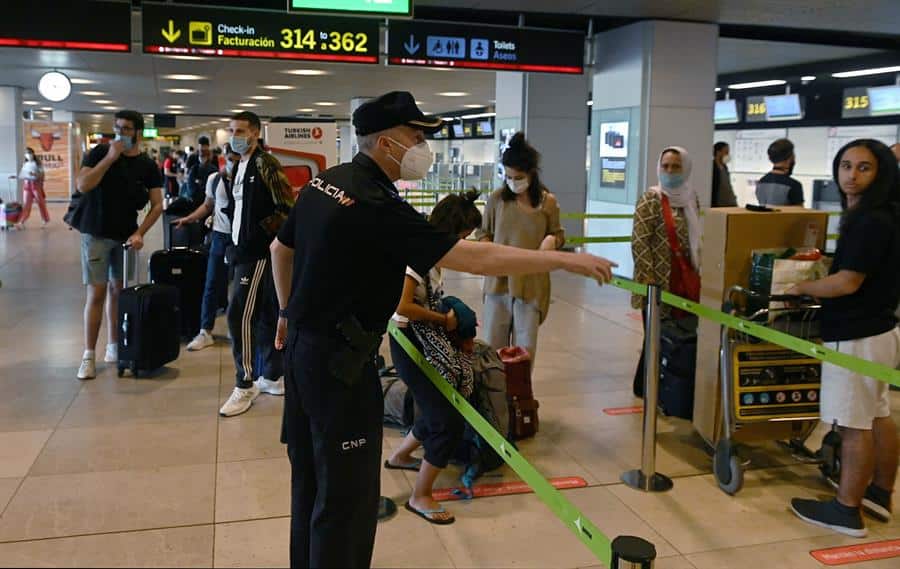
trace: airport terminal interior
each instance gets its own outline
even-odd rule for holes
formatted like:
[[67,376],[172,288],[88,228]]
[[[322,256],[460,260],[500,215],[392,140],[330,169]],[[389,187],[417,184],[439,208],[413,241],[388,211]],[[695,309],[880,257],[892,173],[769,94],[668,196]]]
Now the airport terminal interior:
[[[380,495],[397,508],[378,522],[372,567],[611,567],[609,539],[634,535],[655,548],[655,569],[900,568],[900,514],[885,522],[863,513],[866,535],[859,538],[806,522],[792,511],[792,498],[831,500],[836,492],[829,480],[858,465],[841,460],[830,425],[818,420],[823,351],[816,348],[819,305],[762,305],[758,328],[778,329],[802,340],[804,353],[722,327],[716,318],[736,287],[753,288],[767,258],[766,295],[783,292],[817,271],[839,243],[841,202],[835,157],[847,143],[866,138],[900,158],[900,3],[890,0],[863,2],[684,0],[633,3],[602,0],[359,0],[31,1],[7,10],[0,24],[0,418],[0,567],[288,567],[291,526],[291,465],[281,440],[284,397],[264,393],[234,417],[219,413],[235,389],[235,361],[223,297],[207,347],[188,349],[199,328],[181,336],[178,357],[137,375],[103,358],[109,332],[104,318],[97,345],[95,378],[78,379],[84,346],[83,237],[62,218],[74,208],[78,171],[94,150],[122,138],[115,114],[127,108],[142,113],[144,124],[135,140],[164,180],[165,208],[189,198],[189,167],[179,170],[177,151],[212,162],[232,139],[233,116],[246,110],[260,116],[265,149],[281,163],[294,192],[317,191],[309,183],[360,150],[353,113],[384,93],[408,90],[423,113],[442,120],[426,140],[435,160],[422,179],[397,181],[398,197],[427,217],[442,199],[475,188],[486,221],[493,191],[512,183],[501,159],[520,130],[541,156],[540,179],[559,204],[563,251],[599,255],[616,263],[619,281],[608,284],[556,270],[529,374],[536,411],[510,398],[511,422],[524,432],[507,443],[558,490],[522,483],[521,460],[482,472],[473,499],[459,499],[467,464],[454,460],[434,481],[435,498],[456,518],[452,525],[434,524],[404,507],[415,490],[416,471],[382,468]],[[654,364],[661,377],[635,376],[650,318],[628,288],[644,262],[634,254],[641,196],[662,183],[669,147],[678,147],[679,168],[700,205],[697,304],[705,308],[694,331],[690,373]],[[129,254],[135,284],[151,282],[150,260],[156,251],[180,249],[172,221],[187,214],[171,208],[144,234],[142,250]],[[486,339],[484,277],[444,269],[442,291],[471,307]],[[800,182],[802,200],[766,203],[763,177],[774,171]],[[381,462],[390,461],[410,428],[386,417]],[[654,491],[622,479],[633,470],[666,475],[672,488]],[[900,353],[892,363],[866,366],[875,383],[899,385]],[[776,283],[779,261],[787,263],[807,277]],[[184,231],[185,246],[203,251],[202,276],[209,244]],[[890,417],[900,422],[900,391],[887,390]],[[635,395],[647,379],[658,408]],[[38,182],[25,161],[26,149],[41,162]],[[386,334],[379,350],[387,369],[393,361]],[[784,156],[773,154],[773,145],[784,138],[793,144]],[[734,202],[715,203],[727,185]],[[796,320],[778,328],[780,312]],[[850,368],[879,363],[842,360]],[[199,324],[199,302],[187,308]],[[660,214],[656,234],[668,236]]]

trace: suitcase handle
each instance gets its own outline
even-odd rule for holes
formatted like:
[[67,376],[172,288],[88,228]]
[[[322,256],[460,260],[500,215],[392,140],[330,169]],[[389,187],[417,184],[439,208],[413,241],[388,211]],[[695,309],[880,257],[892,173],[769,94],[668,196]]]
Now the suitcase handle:
[[[129,250],[133,250],[133,246],[129,243],[125,242],[122,244],[123,250],[123,288],[129,288]],[[138,261],[139,251],[134,248],[135,261]],[[136,276],[136,281],[139,280],[137,273]]]

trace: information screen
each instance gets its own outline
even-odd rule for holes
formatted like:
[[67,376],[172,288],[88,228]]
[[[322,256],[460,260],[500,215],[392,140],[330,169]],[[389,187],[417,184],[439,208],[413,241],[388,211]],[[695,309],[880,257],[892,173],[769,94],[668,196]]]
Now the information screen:
[[143,52],[161,54],[186,54],[216,57],[237,57],[338,62],[377,64],[379,55],[378,21],[368,19],[286,14],[271,12],[186,7],[163,4],[143,3]]
[[893,85],[877,87],[858,87],[844,89],[842,112],[842,118],[861,118],[894,115],[900,114],[900,86]]
[[714,124],[725,124],[736,123],[740,121],[737,109],[737,105],[735,99],[729,99],[725,100],[719,100],[715,102],[714,115]]
[[288,11],[322,11],[379,15],[412,16],[412,0],[289,0]]
[[773,121],[776,120],[786,120],[801,119],[803,115],[799,96],[795,94],[789,94],[778,96],[768,96],[764,97],[767,120]]
[[885,86],[883,87],[872,87],[868,88],[868,94],[870,102],[870,115],[876,116],[900,114],[900,86]]
[[756,96],[746,98],[745,121],[750,122],[760,122],[790,120],[798,120],[803,118],[803,110],[801,100],[797,94],[776,96]]
[[582,74],[584,67],[584,34],[579,32],[496,26],[484,26],[463,24],[417,21],[391,21],[389,27],[388,50],[388,61],[390,65],[404,65],[434,67],[451,67],[492,70]]
[[[131,52],[131,2],[105,1],[63,2],[56,0],[32,0],[23,2],[4,2],[2,18],[0,18],[0,47],[17,47],[51,49],[127,52]],[[90,25],[78,25],[86,19],[90,19]]]

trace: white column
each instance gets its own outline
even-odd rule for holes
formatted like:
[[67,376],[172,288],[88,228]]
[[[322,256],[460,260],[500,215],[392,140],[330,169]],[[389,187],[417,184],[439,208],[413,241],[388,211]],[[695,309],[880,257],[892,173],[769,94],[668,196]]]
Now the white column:
[[[713,123],[718,37],[717,25],[656,21],[646,21],[598,34],[594,38],[594,68],[588,211],[594,213],[633,213],[638,198],[649,186],[658,184],[656,169],[659,153],[668,145],[684,146],[693,160],[692,186],[698,191],[702,207],[709,204],[711,193]],[[623,150],[627,151],[624,188],[602,180],[603,160],[600,153],[609,154],[609,148],[603,149],[603,125],[613,125],[627,138]],[[594,245],[588,248],[620,263],[620,274],[631,275],[633,270],[630,244]],[[587,225],[588,234],[594,236],[631,235],[632,220],[590,220]]]
[[17,180],[18,172],[24,159],[24,148],[25,144],[23,130],[22,87],[0,87],[0,195],[4,200],[21,201],[21,182]]

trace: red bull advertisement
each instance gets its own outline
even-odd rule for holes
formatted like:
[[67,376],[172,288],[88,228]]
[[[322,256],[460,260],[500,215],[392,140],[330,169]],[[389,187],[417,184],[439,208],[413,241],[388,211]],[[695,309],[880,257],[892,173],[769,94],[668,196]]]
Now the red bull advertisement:
[[73,160],[70,124],[65,122],[35,121],[25,120],[23,124],[25,145],[33,149],[36,155],[40,160],[45,173],[44,188],[48,200],[65,200],[69,198],[72,184],[73,170]]
[[291,123],[275,121],[267,124],[265,128],[265,140],[270,152],[279,159],[290,181],[296,196],[303,186],[322,171],[337,164],[338,159],[337,138],[337,127],[335,121],[292,119]]

